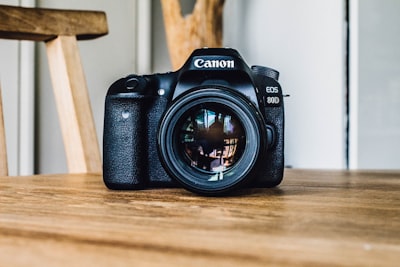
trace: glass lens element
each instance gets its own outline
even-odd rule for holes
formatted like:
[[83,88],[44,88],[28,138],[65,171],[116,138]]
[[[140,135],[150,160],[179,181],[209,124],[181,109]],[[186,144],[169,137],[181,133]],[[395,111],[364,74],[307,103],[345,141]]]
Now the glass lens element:
[[[245,148],[246,138],[244,129],[241,123],[227,107],[220,105],[215,105],[208,103],[208,105],[202,104],[194,107],[187,112],[182,121],[179,128],[178,139],[179,149],[181,154],[186,162],[198,170],[211,173],[220,174],[233,166],[241,157]],[[216,179],[221,177],[215,175]]]

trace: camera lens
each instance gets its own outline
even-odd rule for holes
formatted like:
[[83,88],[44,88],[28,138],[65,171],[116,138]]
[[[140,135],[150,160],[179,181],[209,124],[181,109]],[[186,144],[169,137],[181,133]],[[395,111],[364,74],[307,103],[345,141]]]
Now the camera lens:
[[246,97],[231,89],[224,87],[207,88],[199,87],[191,90],[174,101],[165,114],[161,122],[158,135],[159,155],[164,167],[170,175],[184,187],[189,190],[198,193],[212,195],[224,194],[234,189],[248,181],[252,178],[251,173],[261,152],[265,147],[265,130],[259,113],[255,107]]

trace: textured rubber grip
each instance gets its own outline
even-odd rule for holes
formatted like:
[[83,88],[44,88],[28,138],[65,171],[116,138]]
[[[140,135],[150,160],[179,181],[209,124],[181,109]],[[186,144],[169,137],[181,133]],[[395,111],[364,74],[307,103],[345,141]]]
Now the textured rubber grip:
[[142,97],[128,99],[108,98],[106,102],[106,107],[104,127],[103,150],[103,176],[105,184],[112,189],[132,189],[144,187],[148,178],[147,153],[148,145],[146,141],[147,128],[145,123],[146,115],[146,102]]

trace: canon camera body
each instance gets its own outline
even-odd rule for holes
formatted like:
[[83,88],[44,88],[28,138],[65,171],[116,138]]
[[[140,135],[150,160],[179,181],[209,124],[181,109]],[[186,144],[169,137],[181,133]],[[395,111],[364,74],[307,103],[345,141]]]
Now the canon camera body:
[[152,187],[171,187],[179,185],[193,192],[208,195],[222,195],[244,187],[274,187],[282,181],[284,165],[284,110],[282,90],[278,80],[279,73],[272,69],[261,66],[248,67],[236,50],[227,48],[205,48],[195,50],[180,70],[175,72],[147,75],[130,75],[117,81],[111,85],[106,96],[103,144],[103,175],[106,186],[111,189],[140,189]]

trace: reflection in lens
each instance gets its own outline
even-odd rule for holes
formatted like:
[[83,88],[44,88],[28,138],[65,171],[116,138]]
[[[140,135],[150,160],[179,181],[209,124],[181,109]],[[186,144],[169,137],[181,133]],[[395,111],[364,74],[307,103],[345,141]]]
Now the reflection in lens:
[[209,181],[223,179],[223,172],[233,166],[242,156],[245,146],[245,132],[239,120],[232,113],[229,109],[220,105],[216,106],[209,105],[206,107],[202,105],[193,108],[189,111],[182,122],[180,129],[179,138],[180,149],[185,161],[193,167],[202,171],[216,173]]

